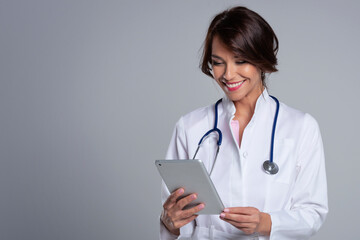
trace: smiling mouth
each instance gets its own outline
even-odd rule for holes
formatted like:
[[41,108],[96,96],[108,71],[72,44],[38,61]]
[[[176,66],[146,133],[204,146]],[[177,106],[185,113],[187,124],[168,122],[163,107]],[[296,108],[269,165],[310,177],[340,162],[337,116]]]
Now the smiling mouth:
[[245,81],[244,79],[243,81],[232,83],[230,83],[222,81],[222,83],[226,86],[229,91],[233,91],[238,89]]

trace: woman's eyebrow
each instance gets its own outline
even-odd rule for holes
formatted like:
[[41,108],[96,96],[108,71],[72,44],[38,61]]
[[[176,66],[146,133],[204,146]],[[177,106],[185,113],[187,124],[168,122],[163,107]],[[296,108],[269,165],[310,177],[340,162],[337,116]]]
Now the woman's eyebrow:
[[217,58],[215,59],[224,60],[222,58],[216,55],[211,55],[212,58]]
[[[222,58],[216,55],[212,54],[211,57],[214,58],[221,60],[224,60]],[[240,60],[244,59],[242,56],[236,55],[232,58],[239,60],[237,59],[242,59]]]

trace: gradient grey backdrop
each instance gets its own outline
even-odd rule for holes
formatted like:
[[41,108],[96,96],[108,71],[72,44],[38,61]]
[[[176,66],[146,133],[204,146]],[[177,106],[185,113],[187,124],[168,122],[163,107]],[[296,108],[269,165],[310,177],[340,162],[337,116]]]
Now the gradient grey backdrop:
[[158,216],[160,212],[160,179],[153,163],[155,159],[164,157],[174,124],[180,116],[195,108],[214,103],[222,94],[215,84],[198,69],[201,47],[209,21],[217,13],[231,6],[242,4],[260,13],[273,27],[280,41],[279,72],[271,76],[268,83],[270,93],[289,105],[312,114],[318,121],[321,127],[326,155],[330,211],[327,221],[314,239],[354,239],[358,234],[360,149],[358,140],[360,133],[359,95],[360,5],[357,1],[227,1],[207,0],[107,1],[0,0],[0,239],[11,240],[68,239],[72,240],[125,239],[156,239],[158,234]]

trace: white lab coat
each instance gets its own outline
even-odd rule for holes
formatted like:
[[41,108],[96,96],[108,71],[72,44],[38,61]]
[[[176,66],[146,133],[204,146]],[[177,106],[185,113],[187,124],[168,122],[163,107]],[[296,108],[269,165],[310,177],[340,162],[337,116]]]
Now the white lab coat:
[[[230,123],[234,116],[235,110],[234,104],[226,96],[218,107],[219,115],[218,128],[223,132],[223,139],[219,154],[211,176],[213,182],[225,207],[254,207],[271,215],[272,225],[270,239],[307,239],[318,231],[324,221],[328,211],[326,174],[322,141],[318,125],[313,117],[280,103],[274,146],[274,161],[278,164],[280,171],[275,175],[267,175],[262,168],[263,162],[269,158],[271,134],[276,105],[275,101],[269,96],[266,89],[257,101],[254,114],[244,131],[240,149],[233,136]],[[214,124],[214,103],[210,106],[198,109],[180,118],[176,125],[167,154],[166,159],[185,159],[193,157],[199,140]],[[269,237],[261,236],[257,234],[247,235],[228,223],[220,219],[218,215],[199,215],[194,221],[181,228],[179,239],[269,239]],[[213,133],[204,141],[196,157],[202,160],[209,172],[213,164],[216,148],[217,134]],[[165,227],[160,222],[160,239],[178,239],[167,231]],[[162,189],[162,203],[170,195],[163,182]]]

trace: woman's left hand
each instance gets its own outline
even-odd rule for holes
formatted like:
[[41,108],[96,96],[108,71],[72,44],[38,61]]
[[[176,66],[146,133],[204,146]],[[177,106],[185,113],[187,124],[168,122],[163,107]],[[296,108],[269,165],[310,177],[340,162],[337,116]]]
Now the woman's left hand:
[[260,211],[256,208],[252,207],[235,207],[231,208],[227,208],[220,214],[220,218],[225,221],[231,224],[242,231],[247,234],[252,234],[257,232],[263,235],[269,236],[271,229],[271,218],[269,214]]

